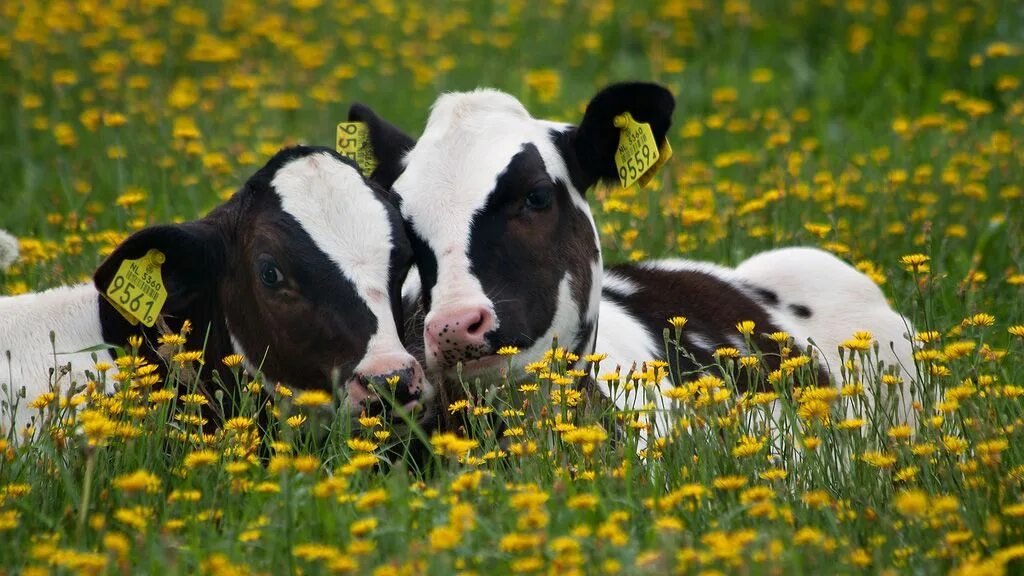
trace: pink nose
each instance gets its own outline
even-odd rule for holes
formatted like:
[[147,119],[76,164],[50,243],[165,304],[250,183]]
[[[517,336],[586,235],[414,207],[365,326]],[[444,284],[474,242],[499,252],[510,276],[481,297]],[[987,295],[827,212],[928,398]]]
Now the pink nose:
[[495,327],[495,318],[493,312],[484,307],[470,307],[434,314],[425,327],[425,338],[428,349],[436,353],[442,353],[450,351],[462,351],[470,349],[479,349],[487,344],[485,336]]

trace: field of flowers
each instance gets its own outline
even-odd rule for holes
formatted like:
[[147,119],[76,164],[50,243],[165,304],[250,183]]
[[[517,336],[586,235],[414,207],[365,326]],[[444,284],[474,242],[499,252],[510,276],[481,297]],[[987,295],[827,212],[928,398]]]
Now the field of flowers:
[[[0,4],[0,227],[18,236],[21,258],[0,275],[0,296],[83,280],[129,232],[151,223],[194,218],[222,200],[281,145],[302,141],[329,145],[350,101],[363,101],[414,134],[439,91],[491,85],[514,93],[537,115],[574,121],[590,96],[608,81],[632,78],[662,81],[678,94],[673,160],[646,189],[598,189],[591,197],[609,262],[677,254],[730,265],[765,248],[798,244],[821,245],[870,275],[917,329],[916,423],[899,422],[893,405],[866,399],[897,383],[873,371],[871,335],[850,335],[846,384],[834,390],[804,386],[799,349],[773,378],[785,407],[773,420],[768,406],[778,394],[739,395],[728,381],[709,376],[679,385],[676,433],[637,453],[638,415],[611,415],[589,402],[559,349],[532,370],[532,384],[466,383],[472,398],[443,408],[464,426],[429,440],[434,451],[422,469],[400,457],[417,435],[391,429],[377,418],[327,422],[317,409],[331,402],[324,394],[277,389],[273,408],[257,404],[258,376],[242,372],[239,358],[205,358],[232,367],[248,412],[214,435],[199,434],[201,397],[187,383],[200,355],[181,354],[162,384],[126,349],[118,375],[105,365],[83,391],[34,400],[41,416],[29,443],[0,438],[0,573],[70,573],[643,574],[933,573],[1010,574],[1024,571],[1024,55],[1024,9],[1014,1],[790,0],[601,0],[536,2],[289,0],[214,2],[151,0],[35,0]],[[661,365],[598,366],[595,375],[652,395]],[[727,373],[744,361],[726,350],[718,356]],[[327,427],[326,440],[309,432]]]

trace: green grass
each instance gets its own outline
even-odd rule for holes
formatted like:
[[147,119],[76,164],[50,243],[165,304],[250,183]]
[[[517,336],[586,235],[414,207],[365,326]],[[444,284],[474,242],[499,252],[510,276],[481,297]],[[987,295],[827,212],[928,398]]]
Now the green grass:
[[[315,416],[295,430],[284,419],[304,411],[286,398],[258,440],[237,431],[207,439],[181,434],[190,428],[169,414],[193,410],[180,399],[153,403],[143,396],[91,402],[89,435],[78,426],[39,426],[37,443],[0,449],[0,572],[40,568],[69,572],[325,572],[350,568],[354,573],[549,572],[614,573],[945,572],[958,567],[1020,570],[1024,536],[1023,339],[1007,331],[1024,323],[1024,229],[1022,217],[1024,11],[1015,2],[813,2],[360,3],[297,1],[193,6],[146,1],[118,8],[44,2],[7,3],[0,13],[0,226],[22,239],[23,260],[0,276],[0,294],[13,294],[81,280],[129,231],[147,224],[199,217],[287,142],[330,144],[350,101],[361,100],[415,135],[438,92],[491,85],[518,95],[535,115],[574,122],[595,90],[615,79],[655,79],[671,87],[679,100],[671,140],[677,157],[646,190],[595,190],[591,198],[609,262],[677,254],[729,265],[770,247],[804,244],[826,247],[872,275],[919,331],[938,330],[940,338],[921,347],[942,352],[919,366],[943,397],[922,399],[919,429],[905,439],[884,408],[860,409],[863,427],[843,430],[847,397],[830,400],[831,422],[801,420],[797,399],[770,433],[752,416],[764,409],[734,395],[720,404],[683,403],[678,409],[692,427],[642,460],[634,452],[635,432],[619,440],[599,409],[578,410],[551,399],[546,380],[532,393],[484,382],[474,396],[478,411],[529,408],[506,417],[517,435],[500,443],[484,418],[459,411],[478,447],[443,441],[427,475],[413,473],[403,464],[383,470],[360,468],[358,437],[401,452],[408,439],[398,431],[382,441],[369,429]],[[899,259],[915,252],[930,257],[928,273],[909,273]],[[552,415],[570,413],[581,431],[553,430]],[[313,444],[302,430],[321,425],[332,428],[326,441]],[[268,466],[248,461],[259,442],[273,455]],[[736,455],[744,435],[763,445],[750,456]],[[868,391],[882,385],[865,374]]]

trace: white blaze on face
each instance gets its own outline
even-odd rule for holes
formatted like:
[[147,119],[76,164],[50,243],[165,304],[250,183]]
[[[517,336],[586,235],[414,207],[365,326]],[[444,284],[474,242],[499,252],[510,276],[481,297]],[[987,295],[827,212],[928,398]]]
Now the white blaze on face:
[[[338,268],[339,273],[348,279],[377,320],[377,332],[370,338],[364,359],[356,371],[376,357],[392,357],[405,359],[409,365],[414,361],[401,343],[394,320],[389,295],[389,284],[392,237],[391,223],[386,209],[355,168],[324,152],[291,161],[278,170],[271,183],[281,200],[282,209],[295,218],[316,245]],[[395,365],[395,370],[407,367]]]
[[[426,322],[448,309],[478,306],[494,311],[494,305],[473,273],[469,255],[472,224],[476,215],[483,210],[500,177],[507,169],[512,159],[527,143],[535,145],[552,180],[564,182],[569,189],[573,204],[587,216],[594,231],[594,241],[598,247],[597,232],[587,204],[580,193],[574,190],[564,160],[552,140],[551,130],[566,130],[568,126],[532,118],[520,102],[508,94],[489,89],[480,89],[472,92],[444,94],[434,104],[423,135],[405,158],[405,170],[392,187],[402,198],[402,212],[418,236],[426,242],[437,260],[437,282],[431,289],[431,308]],[[580,324],[579,314],[571,318],[566,312],[569,305],[579,308],[572,300],[571,291],[560,289],[560,300],[550,332],[567,336]],[[599,284],[600,275],[591,280]],[[496,318],[496,328],[502,319]]]

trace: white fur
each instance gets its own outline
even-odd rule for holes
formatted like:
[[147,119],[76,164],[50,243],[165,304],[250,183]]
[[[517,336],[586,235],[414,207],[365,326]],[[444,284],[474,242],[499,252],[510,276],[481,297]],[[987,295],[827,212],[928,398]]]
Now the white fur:
[[624,296],[629,296],[638,292],[640,288],[635,281],[617,274],[614,271],[610,270],[604,274],[603,283],[594,283],[602,285],[605,290]]
[[17,238],[4,230],[0,230],[0,271],[3,271],[10,267],[19,258],[19,244]]
[[[815,248],[793,247],[759,253],[736,267],[736,274],[754,285],[774,291],[781,301],[776,315],[785,319],[784,324],[800,346],[806,346],[808,337],[813,339],[821,356],[833,377],[839,380],[841,365],[838,349],[843,342],[851,338],[856,331],[868,330],[880,344],[879,357],[887,365],[899,368],[901,376],[908,385],[916,378],[912,344],[907,335],[914,333],[910,322],[891,308],[880,288],[866,276],[828,252]],[[914,416],[906,393],[900,395],[902,415],[913,424]],[[792,303],[808,306],[812,313],[810,318],[798,318],[789,308]]]
[[[0,298],[0,383],[7,384],[8,394],[0,394],[0,400],[10,401],[11,393],[24,387],[26,391],[26,398],[20,401],[15,416],[15,426],[19,429],[27,425],[34,412],[26,405],[41,394],[50,390],[47,371],[59,365],[71,364],[73,371],[58,382],[59,393],[65,394],[72,382],[82,385],[86,382],[85,370],[94,370],[91,354],[79,351],[104,343],[99,316],[99,294],[91,284],[81,284],[75,286],[55,288],[44,292]],[[4,413],[0,419],[0,430],[10,425],[10,413]],[[98,351],[96,356],[102,361],[111,361],[107,351]],[[56,344],[51,345],[49,334],[53,330]],[[11,352],[11,362],[7,360],[6,351]]]
[[[573,190],[566,165],[551,138],[551,130],[565,129],[566,125],[533,119],[520,102],[510,95],[492,89],[479,89],[473,92],[444,94],[434,104],[425,129],[417,144],[404,159],[406,169],[392,187],[403,199],[402,212],[416,232],[428,243],[438,260],[437,282],[431,289],[432,307],[426,318],[426,324],[451,310],[475,306],[494,312],[494,304],[472,272],[469,256],[470,228],[475,215],[483,209],[500,176],[526,142],[536,146],[552,180],[562,181],[570,188],[572,201],[591,221],[596,246],[600,246],[592,216],[582,195]],[[557,314],[551,330],[568,341],[575,340],[580,317],[571,318],[563,314]],[[571,300],[571,290],[558,305],[559,310],[567,309]],[[438,360],[427,351],[428,367],[436,371]],[[584,314],[594,317],[597,311],[593,307]],[[595,276],[592,281],[599,286],[600,276]]]
[[[355,169],[327,153],[318,153],[291,161],[277,171],[271,183],[280,198],[283,210],[293,216],[320,249],[337,265],[338,271],[351,281],[357,293],[377,319],[377,331],[370,339],[362,362],[354,369],[361,372],[364,364],[384,355],[408,357],[411,365],[412,359],[402,344],[394,319],[389,296],[390,260],[392,241],[391,224],[386,209]],[[434,391],[425,380],[421,400],[429,400]]]
[[670,272],[693,272],[706,274],[731,284],[735,284],[737,277],[734,270],[723,266],[708,262],[676,258],[670,259],[661,259],[645,261],[636,265],[646,268]]
[[[663,353],[662,341],[653,337],[639,320],[618,304],[607,299],[600,302],[600,320],[595,351],[609,355],[601,363],[601,372],[606,373],[620,368],[621,382],[625,382],[632,368],[639,370],[642,363],[661,357]],[[646,403],[653,402],[655,407],[654,418],[658,435],[662,435],[668,430],[672,417],[667,400],[659,391],[673,388],[670,379],[665,377],[658,385],[658,389],[625,391],[621,385],[614,394],[606,382],[598,380],[596,384],[601,393],[612,400],[619,409],[630,411],[640,410]],[[646,447],[647,434],[641,434],[639,449]]]

